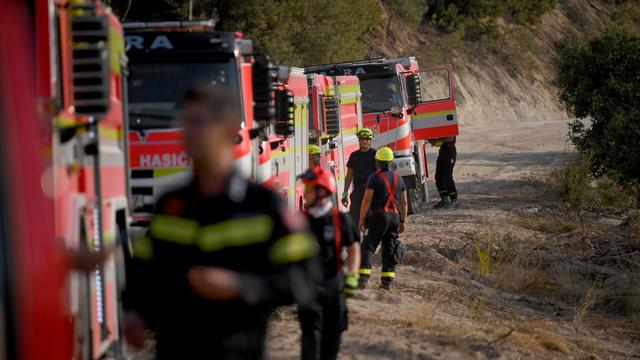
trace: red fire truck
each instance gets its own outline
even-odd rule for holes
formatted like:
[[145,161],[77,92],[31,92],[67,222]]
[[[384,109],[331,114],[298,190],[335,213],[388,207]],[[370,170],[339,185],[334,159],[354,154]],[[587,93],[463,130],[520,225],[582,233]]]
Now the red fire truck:
[[[264,167],[262,175],[265,179],[270,179],[264,183],[280,194],[287,202],[291,209],[301,210],[303,206],[303,186],[296,178],[308,168],[308,145],[316,145],[322,148],[321,164],[332,170],[338,182],[337,186],[341,189],[344,185],[343,179],[346,172],[346,162],[351,153],[357,149],[356,130],[362,123],[359,81],[356,76],[347,76],[331,77],[317,74],[305,75],[302,68],[289,68],[289,78],[283,85],[290,104],[284,108],[279,108],[278,112],[283,114],[276,117],[280,119],[268,131],[269,146],[264,146],[261,155],[261,164],[269,164],[270,168]],[[339,204],[336,197],[334,204]],[[279,126],[287,128],[275,129]],[[277,102],[283,104],[287,102]]]
[[[337,182],[336,197],[343,192],[344,180],[347,171],[346,164],[352,152],[358,151],[358,141],[356,135],[357,130],[362,127],[362,107],[359,80],[356,76],[328,76],[317,74],[308,74],[310,108],[309,137],[309,144],[321,146],[322,152],[322,163],[331,169]],[[338,206],[343,207],[337,197],[333,200]]]
[[44,135],[51,131],[49,124],[38,117],[36,111],[35,64],[31,47],[35,31],[34,20],[26,2],[17,0],[0,1],[0,167],[0,248],[0,359],[34,360],[39,359],[70,359],[72,352],[72,329],[67,317],[67,310],[61,299],[68,268],[64,255],[64,248],[55,241],[52,198],[45,196],[41,181],[47,165],[42,151],[48,146],[48,140]]
[[270,149],[267,141],[268,129],[275,119],[277,104],[273,97],[284,100],[284,107],[288,108],[288,98],[282,96],[284,89],[279,90],[274,87],[274,82],[285,79],[285,73],[272,66],[264,56],[258,56],[253,53],[252,40],[244,39],[241,33],[215,32],[213,21],[185,21],[176,22],[125,23],[131,73],[128,89],[130,124],[129,130],[131,169],[130,179],[133,211],[133,226],[142,229],[147,226],[155,201],[160,194],[186,181],[190,176],[190,160],[182,143],[182,131],[174,122],[180,112],[180,99],[186,89],[197,83],[226,87],[241,100],[238,112],[242,128],[236,149],[236,171],[243,175],[260,183],[267,184],[271,179],[268,155]]
[[[124,243],[127,231],[126,139],[123,135],[126,119],[123,111],[124,41],[119,21],[98,1],[35,1],[35,8],[27,10],[19,0],[1,3],[1,76],[3,168],[7,178],[3,183],[2,252],[1,289],[0,333],[6,332],[6,357],[24,359],[95,359],[107,356],[121,358],[123,354],[120,340],[118,295],[123,273],[122,263],[111,256],[106,262],[79,273],[70,272],[72,253],[89,253],[114,246],[118,238]],[[28,43],[37,45],[36,53],[28,53]],[[40,115],[36,115],[36,98]]]
[[[53,191],[56,237],[64,240],[68,247],[98,251],[127,238],[128,209],[126,179],[127,160],[126,117],[124,111],[125,76],[126,62],[123,33],[120,23],[110,10],[98,1],[70,1],[37,2],[38,95],[43,99],[54,126],[51,145],[52,162],[48,174]],[[124,269],[122,261],[117,262],[112,258],[91,272],[72,274],[69,283],[69,305],[83,359],[99,358],[108,353],[120,353],[119,312],[119,291],[123,286]]]
[[376,135],[373,141],[373,147],[389,146],[393,149],[396,157],[394,164],[396,170],[404,179],[409,189],[409,211],[414,214],[422,202],[426,201],[428,196],[426,181],[428,176],[426,150],[427,145],[424,140],[458,135],[458,125],[455,104],[452,67],[450,65],[425,69],[420,69],[414,57],[396,59],[378,59],[312,66],[305,69],[305,73],[317,73],[325,75],[353,75],[359,78],[362,91],[362,108],[364,115],[363,125],[373,130]]

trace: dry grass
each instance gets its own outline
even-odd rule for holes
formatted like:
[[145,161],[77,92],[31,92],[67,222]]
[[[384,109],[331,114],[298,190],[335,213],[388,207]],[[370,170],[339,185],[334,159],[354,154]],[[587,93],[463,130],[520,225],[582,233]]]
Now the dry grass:
[[510,219],[511,224],[526,229],[541,232],[545,234],[557,235],[577,230],[581,227],[576,223],[563,218],[555,217],[521,216]]
[[580,301],[576,309],[575,314],[573,320],[573,324],[576,328],[581,326],[587,314],[596,302],[595,285],[589,289],[587,293]]
[[[499,234],[490,232],[472,234],[469,239],[476,250],[467,253],[466,260],[473,263],[477,273],[489,281],[493,287],[511,293],[534,296],[555,301],[574,308],[573,321],[574,326],[579,327],[592,311],[614,314],[624,314],[640,320],[640,263],[633,265],[640,257],[640,249],[634,246],[635,239],[615,244],[615,250],[624,254],[611,256],[607,248],[602,249],[606,256],[587,255],[581,250],[585,243],[578,233],[568,235],[570,240],[560,241],[555,237],[535,238],[527,237],[517,238],[510,234]],[[529,217],[521,216],[514,221],[518,226],[527,227],[550,234],[564,233],[568,230],[575,230],[578,225],[565,222],[560,219],[553,220],[534,216]],[[593,239],[599,247],[603,244],[613,244],[610,232],[603,231],[600,238]],[[471,313],[480,314],[478,304],[470,304]],[[635,232],[640,225],[630,220],[628,228]],[[626,256],[628,252],[633,256]],[[621,264],[628,267],[621,268]]]
[[547,333],[538,333],[535,337],[539,344],[544,348],[550,351],[554,351],[561,352],[567,354],[571,352],[571,347],[570,343],[563,338],[555,334]]

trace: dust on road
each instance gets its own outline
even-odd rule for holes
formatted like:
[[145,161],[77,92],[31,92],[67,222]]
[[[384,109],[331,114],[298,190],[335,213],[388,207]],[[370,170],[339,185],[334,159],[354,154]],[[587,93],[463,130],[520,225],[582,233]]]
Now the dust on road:
[[[503,234],[508,233],[512,236],[538,236],[529,230],[514,227],[510,219],[519,214],[530,214],[544,211],[535,198],[544,184],[540,181],[565,157],[568,147],[566,140],[567,121],[560,121],[463,128],[457,144],[459,157],[454,171],[462,204],[458,208],[441,211],[429,210],[410,217],[407,232],[400,237],[409,248],[403,264],[397,269],[396,288],[390,294],[377,289],[379,262],[375,263],[370,288],[362,292],[357,299],[349,300],[350,328],[344,335],[340,359],[438,359],[599,358],[630,358],[640,354],[640,337],[630,331],[624,320],[599,319],[577,326],[575,309],[547,300],[498,289],[484,277],[479,276],[474,264],[463,259],[473,255],[472,239],[480,233]],[[299,359],[299,329],[293,308],[278,311],[270,328],[269,359]],[[435,151],[430,157],[430,174],[434,173]],[[430,191],[432,198],[437,194],[431,180]]]

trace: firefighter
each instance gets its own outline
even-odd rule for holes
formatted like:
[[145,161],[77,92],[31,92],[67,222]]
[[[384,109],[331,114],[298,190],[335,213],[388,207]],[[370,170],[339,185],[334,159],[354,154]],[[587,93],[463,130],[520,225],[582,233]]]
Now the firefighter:
[[389,169],[389,164],[394,158],[393,150],[385,146],[377,150],[375,157],[378,171],[370,176],[367,182],[366,189],[360,210],[359,229],[365,234],[361,254],[362,260],[359,272],[360,276],[359,287],[365,288],[371,275],[371,258],[380,243],[382,248],[382,259],[381,288],[388,291],[395,277],[395,267],[401,260],[403,253],[403,247],[398,238],[399,233],[404,232],[405,222],[407,215],[407,200],[406,187],[402,177]]
[[[323,360],[336,359],[340,345],[342,332],[347,329],[347,312],[345,296],[350,297],[354,295],[358,285],[358,270],[360,263],[360,254],[359,233],[349,216],[340,212],[330,199],[336,191],[334,179],[329,170],[319,165],[306,171],[301,177],[305,187],[304,198],[307,217],[321,249],[320,254],[323,266],[323,280],[319,286],[317,298],[310,305],[299,308],[299,316],[302,332],[302,360]],[[347,250],[346,267],[346,275],[343,269],[342,248]]]
[[435,175],[436,185],[441,199],[434,207],[434,209],[441,209],[449,207],[456,207],[458,195],[453,177],[453,171],[456,161],[457,154],[456,147],[456,137],[447,137],[444,138],[429,140],[432,145],[439,148],[439,152],[436,163],[436,171]]
[[125,332],[135,345],[141,345],[141,329],[152,328],[156,333],[157,359],[262,359],[268,318],[271,310],[280,305],[296,302],[307,305],[315,296],[313,284],[319,280],[319,264],[314,257],[319,250],[303,216],[287,213],[275,194],[234,174],[234,147],[241,125],[234,98],[225,91],[211,87],[196,87],[187,91],[184,97],[182,118],[186,148],[193,161],[195,175],[189,184],[163,195],[156,204],[156,212],[145,236],[135,241],[124,301],[129,312]]
[[358,224],[361,204],[365,191],[367,180],[371,174],[375,173],[376,169],[376,162],[375,157],[376,151],[370,146],[374,135],[372,130],[367,128],[363,128],[356,133],[359,141],[359,150],[352,153],[349,158],[347,164],[347,173],[345,179],[344,191],[342,195],[342,202],[345,207],[349,206],[349,202],[347,199],[349,195],[348,191],[353,181],[353,188],[350,198],[350,202],[349,213],[354,224]]
[[320,147],[316,145],[309,145],[308,147],[309,163],[310,168],[314,168],[315,167],[321,163],[321,155],[322,151]]

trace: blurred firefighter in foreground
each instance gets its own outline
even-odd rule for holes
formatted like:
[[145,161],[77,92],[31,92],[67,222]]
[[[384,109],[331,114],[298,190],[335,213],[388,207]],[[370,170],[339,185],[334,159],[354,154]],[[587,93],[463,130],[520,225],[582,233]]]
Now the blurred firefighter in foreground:
[[129,313],[125,331],[133,345],[142,346],[141,328],[154,328],[157,335],[157,359],[263,359],[268,316],[274,307],[295,302],[306,306],[314,297],[314,284],[319,280],[318,245],[310,233],[304,217],[286,212],[275,194],[233,174],[234,148],[240,126],[235,99],[222,90],[208,87],[196,87],[185,93],[182,116],[187,151],[193,160],[195,175],[191,183],[161,197],[156,204],[156,213],[150,224],[148,234],[134,242],[134,255],[124,300]]
[[[302,332],[302,360],[325,360],[336,359],[340,345],[342,332],[346,330],[348,325],[346,302],[345,296],[350,297],[354,295],[358,285],[358,276],[357,271],[360,264],[360,248],[358,231],[347,215],[340,212],[330,199],[336,190],[334,180],[328,169],[318,165],[306,171],[301,177],[305,187],[304,198],[307,217],[320,247],[320,254],[323,265],[323,280],[319,286],[317,298],[309,305],[300,307],[299,316]],[[347,249],[346,275],[343,271],[342,249]]]
[[456,161],[457,154],[456,145],[456,137],[445,137],[447,138],[434,139],[429,141],[434,147],[439,147],[439,151],[436,163],[436,171],[435,176],[436,184],[441,200],[434,207],[434,209],[441,209],[449,207],[455,207],[457,204],[458,195],[453,177],[453,172]]
[[348,195],[348,191],[353,180],[353,188],[350,198],[350,202],[349,213],[353,222],[357,224],[359,220],[360,209],[368,178],[372,174],[376,172],[376,162],[375,158],[376,150],[370,147],[374,135],[373,131],[367,128],[363,128],[356,133],[359,141],[359,150],[351,153],[347,163],[347,172],[345,179],[344,191],[342,195],[342,202],[345,207],[349,206]]
[[315,145],[309,145],[308,147],[309,163],[310,168],[313,168],[321,164],[321,158],[322,150],[319,146]]
[[389,169],[389,164],[394,158],[393,150],[387,147],[382,147],[376,153],[375,158],[378,171],[370,176],[367,183],[360,213],[359,227],[365,234],[362,246],[362,262],[359,270],[360,278],[359,287],[365,288],[371,275],[371,258],[380,243],[382,247],[382,260],[381,289],[389,290],[395,276],[395,266],[401,261],[403,253],[403,247],[397,236],[404,231],[405,221],[407,217],[407,197],[405,183],[399,175]]

